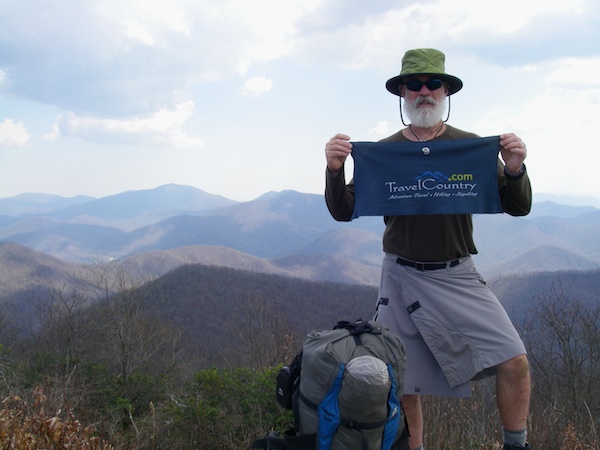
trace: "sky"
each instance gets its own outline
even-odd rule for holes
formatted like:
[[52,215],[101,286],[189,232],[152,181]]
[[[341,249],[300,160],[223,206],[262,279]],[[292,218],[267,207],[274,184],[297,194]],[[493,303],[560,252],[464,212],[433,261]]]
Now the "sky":
[[385,90],[385,82],[400,72],[403,53],[411,48],[434,47],[446,53],[446,72],[463,79],[464,89],[452,96],[449,124],[485,137],[514,131],[528,147],[527,166],[534,192],[600,199],[600,145],[594,133],[600,129],[600,1],[594,0],[547,0],[540,2],[518,0],[421,0],[417,1],[361,0],[11,0],[0,0],[0,199],[26,193],[100,197],[173,183],[194,187],[238,201],[252,200],[267,192],[287,190],[321,194],[324,188],[325,144],[338,131],[349,135],[353,141],[376,141],[401,129],[398,98]]

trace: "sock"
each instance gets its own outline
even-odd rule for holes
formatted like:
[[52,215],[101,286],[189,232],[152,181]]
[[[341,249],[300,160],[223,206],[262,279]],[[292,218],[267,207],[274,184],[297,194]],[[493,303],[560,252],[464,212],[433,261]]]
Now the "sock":
[[514,431],[503,429],[503,435],[504,443],[513,446],[520,446],[525,447],[527,436],[527,429],[520,430]]

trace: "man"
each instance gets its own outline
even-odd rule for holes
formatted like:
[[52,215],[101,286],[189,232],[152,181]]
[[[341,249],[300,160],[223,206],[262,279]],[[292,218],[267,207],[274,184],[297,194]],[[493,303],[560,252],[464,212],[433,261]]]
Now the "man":
[[[383,237],[384,256],[377,309],[375,319],[400,336],[406,345],[407,359],[403,404],[410,431],[410,449],[423,449],[423,420],[420,395],[469,396],[471,380],[496,374],[497,403],[503,427],[504,449],[531,448],[527,441],[526,422],[529,408],[530,380],[528,361],[524,345],[505,311],[476,270],[470,256],[477,253],[473,238],[472,214],[384,216],[386,228]],[[403,58],[401,73],[387,81],[386,88],[392,93],[399,96],[402,121],[406,127],[381,142],[402,142],[475,138],[479,136],[452,127],[444,121],[445,103],[463,87],[460,79],[445,72],[445,55],[436,49],[416,49],[407,51]],[[526,146],[514,133],[499,135],[500,155],[498,162],[498,189],[503,211],[513,216],[528,215],[531,205],[531,189],[525,166]],[[326,145],[325,151],[327,162],[325,198],[330,212],[335,219],[341,221],[351,221],[354,204],[354,185],[345,183],[344,164],[352,149],[349,135],[337,134]],[[404,121],[402,110],[410,120],[408,126]]]

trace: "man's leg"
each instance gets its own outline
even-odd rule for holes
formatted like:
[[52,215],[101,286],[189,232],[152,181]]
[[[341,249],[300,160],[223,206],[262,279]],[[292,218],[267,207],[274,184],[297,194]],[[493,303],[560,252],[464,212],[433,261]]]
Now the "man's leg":
[[421,399],[419,395],[407,394],[402,397],[402,403],[408,425],[410,435],[409,442],[409,447],[411,450],[418,449],[423,445],[423,416],[422,412]]
[[530,376],[527,355],[520,355],[505,362],[497,366],[497,377],[496,381],[497,397],[497,402],[502,424],[505,430],[516,432],[521,431],[526,429],[529,410],[530,394]]

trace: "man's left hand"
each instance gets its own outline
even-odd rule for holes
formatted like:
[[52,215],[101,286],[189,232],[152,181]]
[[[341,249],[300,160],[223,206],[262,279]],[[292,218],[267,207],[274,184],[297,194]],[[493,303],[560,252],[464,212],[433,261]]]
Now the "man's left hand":
[[522,171],[524,161],[527,155],[527,151],[525,143],[517,136],[513,133],[505,133],[500,136],[501,155],[506,167],[505,168],[508,174],[516,176]]

